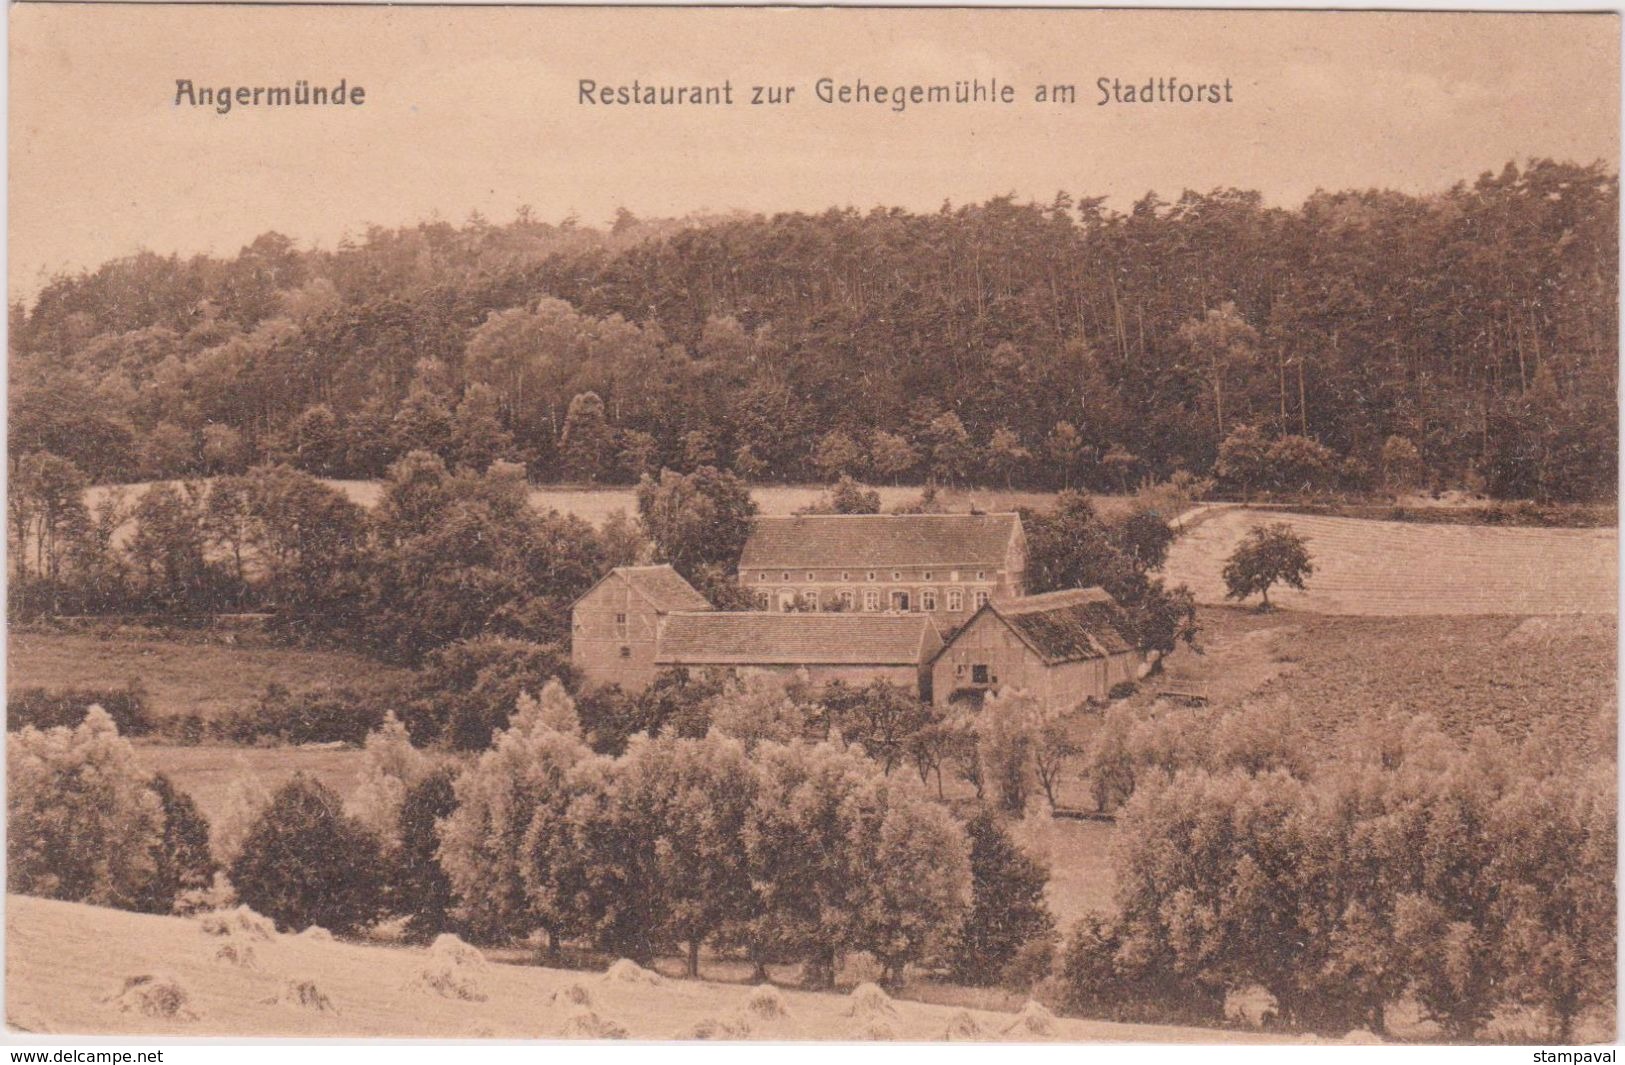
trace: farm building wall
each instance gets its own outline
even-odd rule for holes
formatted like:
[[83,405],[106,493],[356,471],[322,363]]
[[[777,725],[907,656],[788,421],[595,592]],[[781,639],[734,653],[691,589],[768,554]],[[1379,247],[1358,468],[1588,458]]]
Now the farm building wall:
[[592,588],[573,608],[571,653],[572,661],[589,685],[619,684],[627,692],[640,692],[649,686],[659,670],[655,663],[656,642],[661,618],[651,603],[617,575]]
[[951,642],[931,666],[931,688],[934,703],[945,706],[957,692],[994,692],[1005,689],[1023,689],[1047,705],[1069,707],[1090,698],[1104,700],[1115,683],[1135,679],[1142,656],[1136,651],[1049,665],[990,610],[977,615]]
[[685,663],[685,668],[692,670],[708,669],[733,670],[742,676],[767,675],[789,677],[804,670],[812,684],[821,685],[837,680],[852,686],[863,686],[877,679],[887,681],[910,692],[921,692],[925,672],[922,668],[908,664],[886,665],[854,664],[789,664]]
[[956,635],[932,665],[931,688],[934,702],[945,705],[959,692],[994,692],[1004,686],[1032,688],[1032,682],[1043,669],[1042,661],[992,612],[984,611],[977,615]]

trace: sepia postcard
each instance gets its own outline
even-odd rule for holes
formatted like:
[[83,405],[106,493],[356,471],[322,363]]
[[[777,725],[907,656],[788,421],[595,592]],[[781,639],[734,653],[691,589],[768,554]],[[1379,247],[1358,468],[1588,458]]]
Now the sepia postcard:
[[5,1040],[324,1039],[1535,1045],[1552,1061],[1610,1060],[1616,1030],[1620,19],[1617,14],[919,8],[397,6],[16,2],[9,13]]

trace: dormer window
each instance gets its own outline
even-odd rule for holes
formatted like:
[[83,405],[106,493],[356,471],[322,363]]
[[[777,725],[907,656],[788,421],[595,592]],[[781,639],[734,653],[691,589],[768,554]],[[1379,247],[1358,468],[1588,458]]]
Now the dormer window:
[[892,571],[892,580],[896,581],[902,579],[902,575],[901,571]]
[[930,581],[933,577],[932,571],[925,571],[923,575],[923,580]]
[[841,574],[841,580],[845,582],[850,580],[850,573],[847,571],[843,571]]
[[874,581],[876,576],[874,571],[868,571],[866,575],[866,581]]
[[765,572],[759,572],[759,580],[764,581],[768,580],[768,574]]
[[977,572],[977,580],[986,580],[986,570],[982,570]]
[[787,582],[791,579],[789,572],[783,572],[781,575],[781,580]]
[[813,572],[808,572],[806,575],[806,581],[811,582],[815,580],[815,576]]

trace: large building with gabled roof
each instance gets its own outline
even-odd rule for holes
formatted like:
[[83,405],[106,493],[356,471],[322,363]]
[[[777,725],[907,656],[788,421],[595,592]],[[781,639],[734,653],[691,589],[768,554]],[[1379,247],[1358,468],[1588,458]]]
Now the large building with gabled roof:
[[885,678],[929,700],[929,663],[942,645],[942,635],[932,615],[921,613],[782,613],[751,611],[719,612],[669,565],[616,568],[579,599],[572,608],[572,661],[590,685],[615,684],[632,693],[646,688],[661,670],[678,668],[790,673],[803,670],[818,684],[838,679],[857,684]]
[[758,609],[782,612],[833,610],[848,613],[918,613],[933,616],[944,629],[953,627],[987,603],[1020,597],[1025,589],[1026,545],[1020,517],[1012,512],[890,515],[810,515],[758,518],[739,562],[739,580]]
[[1047,704],[1065,709],[1089,699],[1105,700],[1114,685],[1136,679],[1145,658],[1126,616],[1110,595],[1098,587],[1053,592],[987,604],[951,637],[930,665],[933,700],[942,704],[961,699],[979,700],[985,694],[1006,689],[1022,689]]

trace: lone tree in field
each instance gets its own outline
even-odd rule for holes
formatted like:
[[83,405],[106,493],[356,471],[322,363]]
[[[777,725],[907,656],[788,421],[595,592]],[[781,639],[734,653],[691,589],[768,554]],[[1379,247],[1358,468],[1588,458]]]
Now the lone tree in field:
[[1223,571],[1228,598],[1242,600],[1255,593],[1262,594],[1261,610],[1270,610],[1268,590],[1278,582],[1303,591],[1306,580],[1314,571],[1306,540],[1295,532],[1289,524],[1279,522],[1257,528],[1248,534],[1228,559]]

